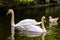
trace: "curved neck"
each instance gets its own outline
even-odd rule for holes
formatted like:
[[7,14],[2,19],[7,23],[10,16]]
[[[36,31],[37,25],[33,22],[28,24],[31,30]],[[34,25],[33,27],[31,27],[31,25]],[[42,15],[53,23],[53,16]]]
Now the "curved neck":
[[42,27],[45,31],[46,29],[44,23],[44,19],[42,17]]
[[11,26],[14,26],[15,25],[14,20],[14,12],[11,12]]

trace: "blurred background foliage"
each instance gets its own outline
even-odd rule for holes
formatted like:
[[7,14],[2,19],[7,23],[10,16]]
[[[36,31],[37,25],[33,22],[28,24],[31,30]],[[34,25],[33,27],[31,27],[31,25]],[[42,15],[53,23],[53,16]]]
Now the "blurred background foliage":
[[0,5],[4,4],[2,5],[5,6],[9,6],[22,4],[38,4],[36,3],[41,4],[52,3],[60,3],[60,0],[0,0]]

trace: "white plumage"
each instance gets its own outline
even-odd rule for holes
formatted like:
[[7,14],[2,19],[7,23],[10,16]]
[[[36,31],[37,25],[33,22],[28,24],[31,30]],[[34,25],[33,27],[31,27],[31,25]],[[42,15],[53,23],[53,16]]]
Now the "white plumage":
[[58,17],[56,18],[52,18],[52,16],[49,16],[49,21],[50,27],[53,25],[57,25],[58,23],[57,22],[59,18]]
[[38,26],[33,25],[29,25],[27,26],[23,26],[26,27],[22,30],[20,30],[20,33],[25,36],[30,37],[36,37],[42,35],[43,32],[45,32],[43,29]]
[[16,24],[17,26],[20,25],[20,26],[27,25],[38,25],[42,23],[43,22],[38,22],[34,19],[25,19]]

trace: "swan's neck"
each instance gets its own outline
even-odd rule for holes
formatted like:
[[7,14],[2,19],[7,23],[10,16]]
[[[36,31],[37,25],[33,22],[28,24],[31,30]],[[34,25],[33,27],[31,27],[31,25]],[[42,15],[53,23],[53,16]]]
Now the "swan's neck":
[[11,26],[14,26],[15,25],[14,20],[14,12],[11,12]]
[[44,19],[42,17],[42,27],[45,31],[46,30],[45,27],[44,23]]

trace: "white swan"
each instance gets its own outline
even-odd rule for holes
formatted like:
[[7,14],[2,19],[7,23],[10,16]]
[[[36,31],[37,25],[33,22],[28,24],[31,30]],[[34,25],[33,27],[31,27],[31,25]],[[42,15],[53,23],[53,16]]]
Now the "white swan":
[[57,25],[58,23],[57,22],[59,18],[58,17],[56,18],[52,18],[52,16],[49,16],[49,21],[50,27],[53,25]]
[[[42,28],[39,28],[41,27],[34,25],[36,24],[32,25],[33,24],[29,25],[31,24],[23,26],[25,24],[19,24],[20,22],[16,24],[14,22],[14,11],[11,9],[9,9],[7,13],[7,16],[10,12],[11,14],[11,18],[12,16],[11,21],[11,40],[14,40],[14,31],[15,27],[19,28],[19,31],[20,29],[22,33],[25,33],[25,36],[32,37],[41,36],[39,35],[43,34],[47,32],[44,26],[44,23],[45,19],[44,21],[45,17],[43,15],[42,20]],[[38,21],[37,23],[39,23]],[[29,23],[30,23],[30,22],[29,21]],[[33,33],[30,33],[31,32]]]

